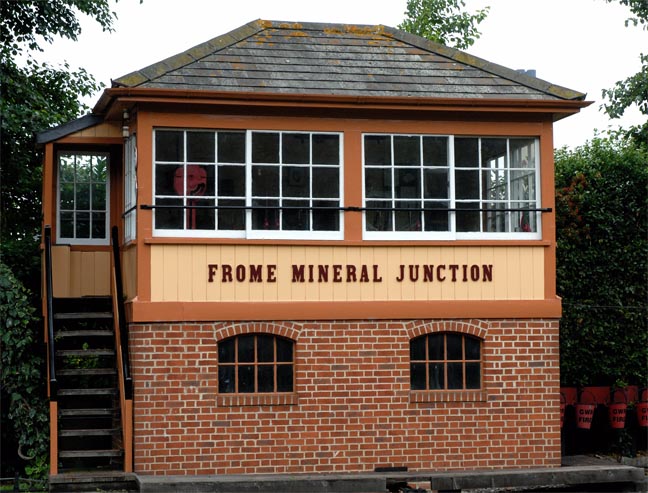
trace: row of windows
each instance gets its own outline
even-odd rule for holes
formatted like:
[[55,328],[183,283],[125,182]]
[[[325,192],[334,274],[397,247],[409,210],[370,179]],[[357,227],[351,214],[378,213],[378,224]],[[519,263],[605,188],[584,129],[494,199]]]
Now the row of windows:
[[[154,133],[153,194],[153,223],[155,236],[165,236],[314,239],[343,239],[344,190],[343,137],[341,133],[306,132],[156,129]],[[539,238],[540,223],[538,142],[536,138],[468,137],[432,135],[364,134],[363,139],[363,226],[365,239]],[[104,153],[67,153],[59,154],[59,238],[81,242],[97,242],[107,238],[108,205],[108,155]],[[137,154],[133,139],[126,144],[125,213],[130,236],[134,235]]]
[[[293,392],[294,386],[294,344],[291,340],[277,336],[264,334],[246,334],[226,339],[218,343],[218,383],[219,393],[270,393]],[[410,390],[469,390],[481,388],[481,376],[482,360],[480,339],[459,333],[435,333],[418,337],[410,341]]]

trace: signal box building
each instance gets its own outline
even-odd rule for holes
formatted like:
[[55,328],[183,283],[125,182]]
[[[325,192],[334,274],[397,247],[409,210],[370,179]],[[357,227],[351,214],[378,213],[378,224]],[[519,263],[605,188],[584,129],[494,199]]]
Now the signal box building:
[[89,115],[38,135],[44,150],[45,309],[49,356],[52,474],[96,467],[132,471],[141,476],[368,472],[398,468],[439,471],[560,466],[559,368],[558,323],[562,310],[555,286],[553,123],[587,106],[584,95],[389,27],[379,26],[280,23],[260,20],[111,82]]

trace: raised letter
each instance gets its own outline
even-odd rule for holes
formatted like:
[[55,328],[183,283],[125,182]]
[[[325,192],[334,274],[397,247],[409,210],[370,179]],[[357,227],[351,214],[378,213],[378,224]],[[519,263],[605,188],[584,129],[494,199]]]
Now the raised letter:
[[213,279],[216,274],[217,268],[218,270],[218,265],[216,264],[209,264],[208,267],[209,276],[208,278],[208,282],[212,283],[213,281]]
[[379,265],[374,264],[372,267],[373,267],[373,282],[382,282],[382,278],[379,274]]
[[459,266],[455,264],[451,264],[450,266],[449,264],[449,268],[452,272],[452,282],[456,282],[456,271],[458,270]]
[[415,282],[417,282],[419,277],[419,265],[417,264],[414,265],[410,264],[409,267],[409,275],[410,281]]
[[369,278],[367,265],[362,264],[361,271],[360,282],[369,282]]
[[442,277],[441,273],[442,269],[444,272],[446,268],[445,264],[442,264],[437,266],[437,274],[436,276],[438,281],[445,281],[446,278],[444,274]]
[[222,282],[231,282],[233,281],[232,274],[232,269],[231,265],[227,264],[223,264],[221,267],[222,277]]
[[246,277],[246,269],[244,265],[240,264],[236,266],[236,281],[241,282],[245,281]]
[[471,279],[474,282],[479,280],[480,276],[479,266],[477,265],[472,265],[470,269],[470,273]]
[[352,282],[357,282],[356,270],[356,266],[354,265],[347,265],[346,268],[346,281],[347,283]]
[[430,264],[428,265],[424,265],[424,274],[423,281],[426,282],[433,282],[434,272],[434,265]]
[[482,264],[483,273],[483,277],[482,281],[485,282],[492,282],[493,276],[493,265],[491,264],[484,264],[483,266]]
[[302,265],[294,265],[293,263],[292,268],[292,281],[293,283],[297,282],[301,282],[301,283],[305,282],[304,271],[306,266]]
[[267,282],[272,283],[276,282],[276,270],[277,266],[273,264],[269,264],[268,266],[267,264]]
[[250,265],[250,277],[249,281],[252,282],[262,282],[262,265]]
[[336,264],[334,265],[333,266],[333,281],[334,283],[338,283],[342,282],[341,272],[342,270],[342,265]]
[[329,270],[329,266],[327,265],[318,265],[318,282],[328,282]]
[[396,278],[397,282],[402,282],[404,279],[404,273],[405,267],[402,263],[399,267],[399,274]]

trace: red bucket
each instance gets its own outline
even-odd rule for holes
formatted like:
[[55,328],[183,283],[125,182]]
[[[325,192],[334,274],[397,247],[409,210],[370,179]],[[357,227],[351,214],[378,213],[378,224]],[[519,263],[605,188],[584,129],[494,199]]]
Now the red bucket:
[[[613,429],[623,429],[625,426],[627,406],[627,397],[625,392],[621,389],[617,389],[612,392],[611,398],[611,402],[608,407],[608,412],[610,424]],[[624,402],[617,402],[616,398],[619,394],[623,396]]]
[[639,427],[648,427],[648,389],[643,389],[641,393],[641,401],[636,403],[636,410]]
[[596,399],[593,393],[589,391],[585,390],[581,394],[581,401],[583,398],[585,393],[589,393],[591,403],[587,403],[581,402],[577,403],[575,407],[576,415],[576,422],[577,428],[584,429],[590,429],[596,406]]

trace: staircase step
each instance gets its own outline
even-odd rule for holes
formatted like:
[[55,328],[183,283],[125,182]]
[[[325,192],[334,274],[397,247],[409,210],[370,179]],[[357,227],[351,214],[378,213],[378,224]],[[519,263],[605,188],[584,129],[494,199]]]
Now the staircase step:
[[56,353],[57,356],[73,356],[80,357],[103,356],[115,356],[115,350],[106,348],[104,349],[69,349],[57,350]]
[[55,333],[56,338],[82,337],[84,338],[89,337],[114,337],[114,331],[109,329],[76,329],[74,330],[60,330]]
[[64,429],[59,431],[59,437],[71,437],[75,436],[77,437],[100,436],[110,436],[118,432],[118,429]]
[[58,390],[58,396],[88,396],[109,395],[113,395],[117,394],[117,390],[114,388],[87,388],[81,389],[75,388],[77,389],[62,389]]
[[75,369],[60,369],[56,371],[57,376],[84,376],[107,375],[116,375],[117,371],[113,368],[93,368],[91,369],[77,368]]
[[110,408],[75,408],[73,409],[59,409],[59,417],[107,417],[112,416],[116,409]]
[[59,312],[54,314],[54,320],[75,320],[98,319],[112,319],[113,316],[112,312]]
[[118,449],[110,449],[106,450],[75,450],[59,451],[59,458],[77,458],[100,457],[119,457],[123,455],[123,451]]

